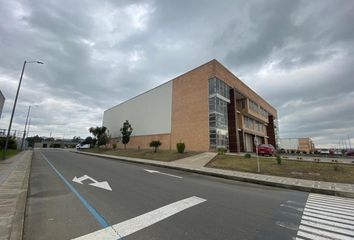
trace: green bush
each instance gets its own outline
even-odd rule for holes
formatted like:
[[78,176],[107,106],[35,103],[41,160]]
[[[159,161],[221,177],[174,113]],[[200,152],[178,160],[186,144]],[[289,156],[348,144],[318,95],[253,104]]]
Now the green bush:
[[154,148],[154,152],[157,152],[158,147],[163,144],[158,140],[154,140],[150,142],[149,146]]
[[337,171],[339,170],[339,166],[338,162],[339,164],[338,160],[332,160],[333,168],[336,172]]
[[[15,138],[14,137],[10,137],[8,141],[8,149],[17,149],[17,143]],[[6,140],[6,137],[1,137],[0,140],[0,149],[4,149],[5,144]]]
[[116,149],[117,147],[117,143],[113,143],[112,145],[113,149]]
[[276,158],[277,164],[281,165],[282,161],[282,159],[280,155],[276,155]]
[[177,143],[176,145],[178,153],[184,153],[185,147],[185,143],[181,142]]
[[249,153],[247,153],[243,156],[246,158],[251,158],[251,154]]
[[218,154],[220,155],[224,155],[225,154],[227,150],[224,148],[218,148]]

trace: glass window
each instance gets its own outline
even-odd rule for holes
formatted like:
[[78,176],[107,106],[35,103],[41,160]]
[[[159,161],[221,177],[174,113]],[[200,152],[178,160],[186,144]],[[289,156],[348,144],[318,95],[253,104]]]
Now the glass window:
[[246,128],[250,129],[254,129],[254,120],[246,116],[244,116],[244,123]]
[[258,105],[259,104],[257,104],[253,101],[249,99],[249,108],[254,112],[258,113],[259,112]]
[[219,97],[222,96],[229,99],[229,95],[230,87],[221,80],[216,78],[211,78],[213,79],[209,79],[209,96],[216,93],[219,94],[209,98],[209,113],[210,147],[221,148],[219,147],[228,148],[228,119],[227,110],[228,103],[224,99]]

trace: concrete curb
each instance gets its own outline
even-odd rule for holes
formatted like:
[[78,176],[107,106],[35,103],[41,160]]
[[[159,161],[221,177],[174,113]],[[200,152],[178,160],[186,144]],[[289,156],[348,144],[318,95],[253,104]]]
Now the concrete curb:
[[[119,158],[119,156],[113,156],[104,154],[88,153],[86,152],[72,151],[70,152],[81,154],[101,157],[116,160],[136,163],[153,166],[161,167],[178,170],[196,173],[210,176],[239,181],[257,184],[288,189],[296,190],[313,193],[317,193],[329,195],[345,197],[354,198],[354,192],[349,192],[334,190],[317,188],[297,185],[289,184],[278,182],[273,182],[259,179],[255,179],[238,176],[235,176],[221,173],[213,172],[211,171],[216,168],[210,168],[210,171],[207,171],[195,168],[187,168],[174,165],[169,165],[161,163],[147,162],[136,160],[132,158],[129,159]],[[262,175],[265,176],[271,176],[269,175]],[[152,160],[146,160],[149,161],[154,161]]]
[[9,237],[10,240],[22,240],[23,238],[25,216],[27,197],[29,185],[29,180],[33,155],[33,150],[29,161],[28,163],[27,163],[21,188],[20,187],[20,192],[18,198],[17,196],[16,208],[13,219]]

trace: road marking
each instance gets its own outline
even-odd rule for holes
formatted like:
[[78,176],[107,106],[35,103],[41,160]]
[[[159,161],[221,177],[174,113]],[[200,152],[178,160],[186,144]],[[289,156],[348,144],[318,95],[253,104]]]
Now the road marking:
[[40,151],[39,152],[49,165],[61,179],[68,187],[78,198],[81,202],[88,210],[94,217],[99,223],[101,226],[105,228],[109,226],[109,225],[103,217],[99,214],[97,210],[90,205],[80,194],[70,183],[70,182],[66,180],[66,179],[54,166],[44,154]]
[[354,200],[346,198],[336,197],[310,193],[305,207],[297,235],[297,238],[302,238],[320,240],[336,239],[339,240],[354,240],[354,212],[351,210],[354,209]]
[[84,176],[77,178],[76,176],[71,180],[73,181],[80,184],[84,184],[82,182],[86,180],[90,180],[94,182],[89,184],[89,185],[93,186],[107,190],[112,191],[112,189],[107,181],[98,182],[98,181],[87,175],[82,175]]
[[136,217],[122,222],[92,233],[73,239],[76,240],[92,240],[96,239],[115,240],[118,238],[122,238],[127,236],[161,221],[178,213],[189,208],[202,203],[207,200],[194,196],[189,198],[181,200],[157,209]]
[[165,173],[154,170],[144,169],[146,171],[153,174],[155,173],[163,175],[166,175],[172,177],[178,178],[182,178],[182,177],[175,175]]

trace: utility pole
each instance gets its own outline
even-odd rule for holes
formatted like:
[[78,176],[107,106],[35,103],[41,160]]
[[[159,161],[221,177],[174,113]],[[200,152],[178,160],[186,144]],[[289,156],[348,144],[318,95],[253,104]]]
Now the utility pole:
[[13,107],[12,112],[8,129],[8,131],[5,143],[5,147],[4,147],[2,159],[5,160],[6,158],[6,152],[8,147],[8,143],[10,135],[11,129],[12,124],[15,111],[17,102],[20,89],[24,72],[26,64],[28,63],[32,63],[43,64],[43,62],[37,61],[24,61],[22,70],[20,78],[19,83],[16,94]]
[[349,148],[351,149],[351,145],[350,138],[348,135]]
[[16,94],[16,95],[12,112],[8,129],[7,137],[6,138],[5,145],[3,153],[3,160],[5,160],[6,156],[7,146],[8,148],[8,142],[10,135],[12,123],[15,111],[17,101],[21,84],[25,68],[26,64],[26,61],[24,61],[22,70],[18,87]]
[[347,143],[345,139],[343,139],[343,142],[345,146],[345,150],[347,150]]
[[29,122],[27,130],[27,139],[29,136],[29,132],[31,123],[31,119],[30,117]]
[[26,132],[28,120],[30,112],[31,106],[29,106],[27,115],[26,120],[26,121],[25,125],[22,139],[21,144],[21,151],[23,151],[23,147],[26,135]]

